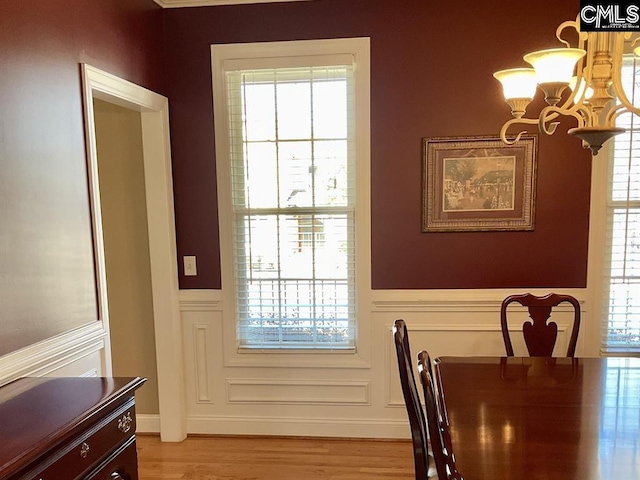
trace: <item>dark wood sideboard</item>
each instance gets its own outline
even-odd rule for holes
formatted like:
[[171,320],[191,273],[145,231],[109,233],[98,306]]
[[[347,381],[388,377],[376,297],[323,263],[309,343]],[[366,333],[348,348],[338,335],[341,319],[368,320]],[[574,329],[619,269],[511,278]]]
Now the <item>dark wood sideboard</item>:
[[77,479],[96,480],[138,480],[135,430],[135,405],[134,392],[147,380],[143,378],[117,378],[83,377],[47,378],[40,377],[18,379],[0,388],[0,480],[73,480]]

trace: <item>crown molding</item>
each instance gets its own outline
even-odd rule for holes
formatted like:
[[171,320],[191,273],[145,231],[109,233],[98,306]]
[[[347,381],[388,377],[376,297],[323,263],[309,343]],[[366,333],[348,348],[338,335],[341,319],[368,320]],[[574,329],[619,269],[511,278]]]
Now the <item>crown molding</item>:
[[311,1],[309,0],[155,0],[153,1],[163,8],[178,8],[187,7],[210,6],[235,5],[265,3],[290,2],[299,1]]

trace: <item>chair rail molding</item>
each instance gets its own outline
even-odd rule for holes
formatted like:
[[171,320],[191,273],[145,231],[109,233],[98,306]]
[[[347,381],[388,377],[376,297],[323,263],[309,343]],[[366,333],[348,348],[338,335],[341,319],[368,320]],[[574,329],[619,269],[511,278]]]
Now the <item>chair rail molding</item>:
[[191,311],[195,312],[200,311],[222,311],[222,290],[216,289],[183,289],[179,291],[179,299],[181,311]]
[[586,301],[587,289],[542,289],[538,288],[530,289],[493,289],[471,290],[372,290],[372,311],[425,312],[490,312],[499,311],[501,302],[509,295],[526,292],[541,296],[549,293],[553,290],[574,296],[583,306]]
[[106,333],[102,321],[96,321],[54,337],[42,341],[6,355],[0,358],[0,385],[6,384],[18,378],[28,376],[47,376],[65,374],[65,368],[91,355],[104,351]]

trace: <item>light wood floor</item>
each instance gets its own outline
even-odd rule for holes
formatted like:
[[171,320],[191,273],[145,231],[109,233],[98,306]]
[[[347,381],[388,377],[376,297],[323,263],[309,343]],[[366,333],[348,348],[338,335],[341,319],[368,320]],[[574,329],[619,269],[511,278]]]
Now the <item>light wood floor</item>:
[[193,436],[180,443],[162,443],[157,436],[137,435],[140,480],[182,479],[187,480],[376,480],[384,479],[395,480],[414,480],[412,448],[410,441],[387,440],[316,439],[312,438]]

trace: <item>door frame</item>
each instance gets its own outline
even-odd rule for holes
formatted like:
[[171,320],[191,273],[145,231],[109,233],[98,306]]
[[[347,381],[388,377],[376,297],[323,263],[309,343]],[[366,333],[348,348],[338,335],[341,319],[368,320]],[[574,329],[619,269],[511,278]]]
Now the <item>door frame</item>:
[[161,441],[178,442],[186,438],[186,401],[185,397],[181,319],[180,317],[174,206],[169,133],[168,98],[87,64],[81,64],[83,84],[83,95],[90,203],[91,207],[98,299],[98,314],[106,333],[104,358],[106,375],[111,375],[111,360],[104,246],[100,199],[93,99],[98,99],[130,109],[141,113],[144,175],[149,243],[158,384]]

